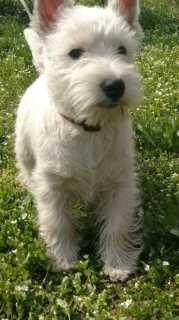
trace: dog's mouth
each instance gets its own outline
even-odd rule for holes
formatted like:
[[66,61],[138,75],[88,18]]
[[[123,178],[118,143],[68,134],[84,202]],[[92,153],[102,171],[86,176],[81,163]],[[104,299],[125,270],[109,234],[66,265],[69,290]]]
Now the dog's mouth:
[[113,109],[117,107],[118,105],[119,107],[119,102],[108,101],[104,101],[99,103],[98,102],[98,106],[101,108],[108,109]]
[[116,101],[114,102],[115,101],[105,100],[107,101],[99,102],[98,105],[100,108],[109,109],[121,108],[122,109],[128,105],[123,101],[123,102],[119,100],[120,101]]

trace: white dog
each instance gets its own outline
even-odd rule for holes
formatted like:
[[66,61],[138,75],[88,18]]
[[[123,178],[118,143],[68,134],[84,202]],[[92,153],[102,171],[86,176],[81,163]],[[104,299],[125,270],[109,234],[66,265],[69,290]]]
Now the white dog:
[[73,268],[79,249],[69,202],[81,199],[86,203],[97,200],[98,204],[96,209],[97,219],[100,223],[101,227],[99,253],[105,265],[104,271],[112,281],[125,280],[129,274],[136,270],[136,261],[140,253],[139,244],[139,238],[135,234],[138,225],[134,220],[134,214],[137,203],[137,191],[134,173],[134,155],[132,139],[132,127],[128,109],[139,104],[141,93],[141,77],[136,71],[133,60],[133,55],[138,45],[142,32],[138,22],[139,10],[138,0],[109,0],[107,8],[94,7],[74,6],[72,0],[35,0],[33,18],[29,29],[25,29],[25,36],[31,48],[35,66],[41,75],[26,92],[19,106],[16,125],[16,152],[20,181],[24,184],[30,184],[37,206],[40,232],[47,245],[48,253],[52,263],[52,270],[56,272]]

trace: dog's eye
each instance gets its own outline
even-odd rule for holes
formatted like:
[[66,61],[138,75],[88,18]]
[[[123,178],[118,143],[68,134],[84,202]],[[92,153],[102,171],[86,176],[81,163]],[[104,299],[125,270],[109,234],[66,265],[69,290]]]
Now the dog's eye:
[[73,59],[79,59],[81,56],[83,52],[83,50],[81,49],[74,49],[70,51],[69,56]]
[[127,51],[126,53],[126,48],[122,46],[121,45],[118,49],[118,54],[126,55]]

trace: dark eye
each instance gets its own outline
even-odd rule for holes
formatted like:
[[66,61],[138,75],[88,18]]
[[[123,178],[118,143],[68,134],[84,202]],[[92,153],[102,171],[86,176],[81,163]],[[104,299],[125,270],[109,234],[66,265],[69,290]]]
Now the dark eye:
[[118,49],[118,54],[126,55],[127,51],[126,53],[126,48],[122,46],[121,45]]
[[74,49],[70,51],[69,56],[73,59],[79,59],[81,56],[83,52],[83,50],[81,49]]

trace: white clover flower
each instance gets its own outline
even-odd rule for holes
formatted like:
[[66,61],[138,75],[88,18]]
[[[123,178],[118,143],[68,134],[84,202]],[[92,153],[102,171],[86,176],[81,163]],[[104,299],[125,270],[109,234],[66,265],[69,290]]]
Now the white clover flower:
[[163,266],[165,266],[169,265],[169,262],[165,261],[163,261]]
[[177,173],[173,173],[172,175],[171,173],[171,178],[177,178],[179,175]]
[[11,224],[13,224],[17,223],[17,220],[13,220],[12,219]]
[[135,284],[135,288],[138,288],[139,284],[137,281]]
[[179,131],[178,130],[176,134],[177,134],[178,137],[179,135]]
[[126,301],[120,304],[121,305],[125,307],[123,308],[128,308],[131,303],[132,303],[132,299],[127,299]]
[[27,285],[19,286],[20,285],[16,286],[15,285],[15,290],[19,291],[26,292],[30,289],[29,288]]
[[23,213],[21,217],[23,220],[27,217],[27,213]]
[[30,288],[26,285],[23,285],[22,287],[22,291],[28,291],[29,289]]
[[146,270],[144,271],[148,271],[150,268],[150,266],[146,264],[144,269]]
[[19,286],[15,286],[15,290],[20,291],[21,291],[21,287]]
[[11,251],[13,252],[11,253],[16,253],[17,251],[17,249],[15,249]]

